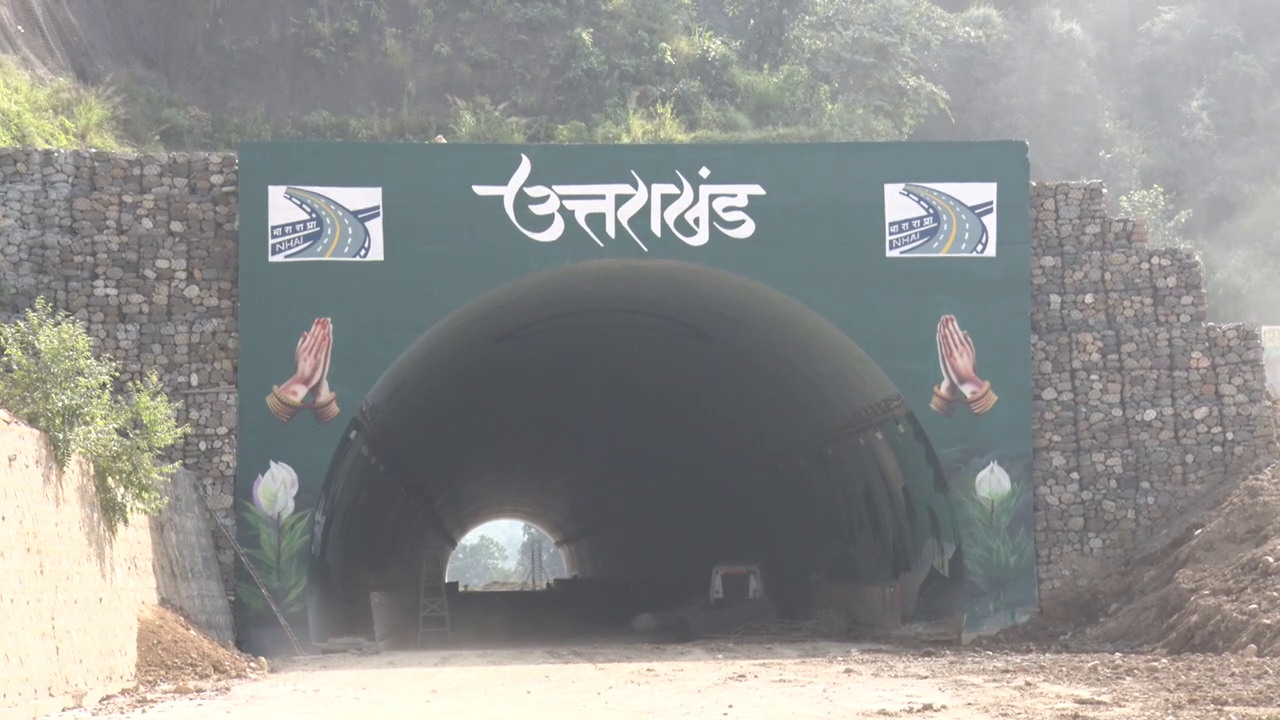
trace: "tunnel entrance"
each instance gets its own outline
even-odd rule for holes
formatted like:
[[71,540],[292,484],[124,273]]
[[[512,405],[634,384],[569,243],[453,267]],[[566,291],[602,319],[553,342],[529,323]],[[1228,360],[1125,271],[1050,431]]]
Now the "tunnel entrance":
[[[513,614],[597,628],[625,628],[637,614],[704,603],[713,566],[730,561],[759,564],[771,609],[781,619],[836,613],[851,626],[897,627],[901,622],[963,619],[962,555],[943,469],[918,420],[884,372],[842,331],[800,302],[759,282],[697,264],[663,260],[598,260],[542,271],[481,295],[431,328],[384,372],[347,427],[330,464],[315,512],[307,606],[313,640],[374,633],[371,592],[397,596],[398,638],[416,637],[425,567],[457,547],[462,535],[488,517],[519,518],[548,531],[574,577],[555,581],[543,605],[513,608]],[[449,585],[444,597],[457,604],[457,585]]]

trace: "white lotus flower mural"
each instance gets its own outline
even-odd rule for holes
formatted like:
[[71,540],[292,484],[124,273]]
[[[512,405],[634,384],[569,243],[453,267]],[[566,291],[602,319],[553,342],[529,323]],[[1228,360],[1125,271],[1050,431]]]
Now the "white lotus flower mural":
[[253,497],[255,505],[271,518],[281,521],[292,515],[295,509],[295,497],[299,487],[298,476],[292,467],[284,463],[270,460],[268,471],[257,476],[253,488]]
[[1007,471],[999,465],[998,461],[993,460],[987,466],[977,473],[975,481],[975,493],[978,499],[991,508],[1000,501],[1009,496],[1012,490],[1012,484],[1011,479]]
[[258,578],[242,577],[238,594],[254,613],[268,622],[275,622],[272,611],[263,594],[264,589],[257,584],[260,579],[277,607],[287,616],[298,616],[305,608],[306,568],[309,545],[311,511],[297,512],[296,499],[300,487],[299,476],[292,466],[284,462],[269,459],[267,469],[256,477],[252,489],[252,502],[244,502],[244,546]]

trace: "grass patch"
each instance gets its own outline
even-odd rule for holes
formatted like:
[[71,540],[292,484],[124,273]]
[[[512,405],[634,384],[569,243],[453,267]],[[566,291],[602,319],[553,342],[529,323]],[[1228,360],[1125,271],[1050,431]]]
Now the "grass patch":
[[0,147],[17,147],[120,150],[127,148],[117,133],[117,105],[108,90],[101,88],[85,88],[70,80],[42,78],[25,70],[11,56],[0,56]]

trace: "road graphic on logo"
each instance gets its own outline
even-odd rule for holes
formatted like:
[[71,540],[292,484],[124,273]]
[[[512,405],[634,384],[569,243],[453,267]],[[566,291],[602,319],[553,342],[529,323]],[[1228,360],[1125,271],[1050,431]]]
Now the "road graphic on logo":
[[885,185],[886,257],[994,257],[996,253],[996,205],[997,183],[907,183]]
[[270,186],[268,206],[269,227],[268,258],[270,262],[321,261],[379,261],[383,259],[382,209],[381,188],[357,188],[282,186]]

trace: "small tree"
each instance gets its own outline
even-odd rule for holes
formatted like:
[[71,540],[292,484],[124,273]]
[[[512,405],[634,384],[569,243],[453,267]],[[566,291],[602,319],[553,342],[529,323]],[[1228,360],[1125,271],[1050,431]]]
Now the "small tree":
[[112,533],[134,513],[154,514],[163,506],[162,483],[167,482],[178,463],[162,463],[163,453],[184,438],[188,428],[177,423],[175,405],[169,400],[154,372],[126,384],[121,394],[114,392],[121,372],[113,359],[96,354],[84,325],[68,314],[55,309],[42,297],[18,321],[0,325],[0,358],[6,372],[0,375],[0,405],[49,436],[57,461],[62,468],[77,454],[92,462],[97,494],[107,528]]
[[505,565],[507,558],[507,552],[500,542],[487,535],[482,535],[473,541],[458,545],[453,553],[448,566],[448,579],[464,585],[480,586],[498,580],[505,580],[509,575],[509,570]]
[[1162,186],[1156,185],[1149,188],[1136,190],[1120,198],[1118,202],[1122,213],[1126,216],[1146,223],[1153,244],[1163,246],[1175,246],[1183,241],[1183,232],[1192,215],[1192,211],[1188,209],[1178,211]]

